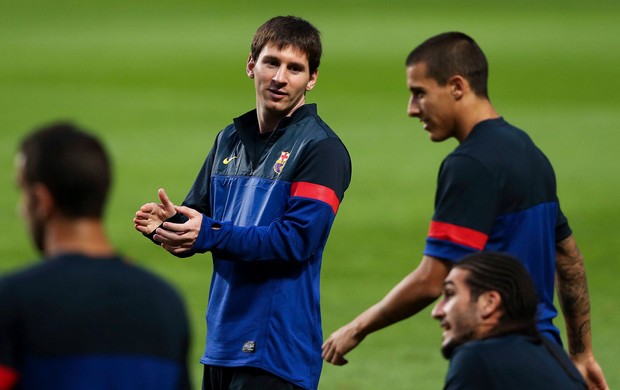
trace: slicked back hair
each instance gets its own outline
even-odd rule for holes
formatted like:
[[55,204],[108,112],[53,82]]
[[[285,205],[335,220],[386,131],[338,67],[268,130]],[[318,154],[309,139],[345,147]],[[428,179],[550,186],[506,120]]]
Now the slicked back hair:
[[295,16],[278,16],[272,18],[259,27],[254,36],[251,45],[251,54],[255,61],[257,61],[261,52],[266,45],[271,44],[282,50],[289,47],[301,51],[307,55],[309,64],[309,70],[311,74],[319,68],[322,51],[321,39],[319,30],[306,20]]
[[469,271],[464,283],[470,288],[472,302],[477,300],[480,295],[487,291],[496,291],[501,295],[503,315],[500,320],[500,326],[494,334],[515,332],[531,335],[537,335],[536,326],[536,316],[538,301],[537,293],[532,280],[528,272],[518,259],[505,254],[489,252],[480,252],[466,256],[453,266]]
[[446,32],[430,38],[411,51],[406,60],[406,67],[422,63],[426,64],[427,77],[434,79],[441,86],[445,86],[451,77],[459,75],[465,78],[476,95],[488,99],[488,62],[482,50],[472,38],[462,32]]
[[103,146],[98,139],[79,128],[73,124],[65,122],[59,122],[37,129],[23,139],[19,151],[25,159],[23,177],[26,185],[39,183],[48,188],[60,212],[67,217],[73,218],[86,217],[101,218],[111,183],[111,169],[109,160]]

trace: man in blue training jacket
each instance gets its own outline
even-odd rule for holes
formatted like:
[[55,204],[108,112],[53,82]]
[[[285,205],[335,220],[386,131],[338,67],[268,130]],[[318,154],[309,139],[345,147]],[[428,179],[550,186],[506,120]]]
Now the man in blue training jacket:
[[159,192],[160,204],[147,203],[135,214],[135,228],[176,256],[185,257],[210,251],[213,258],[213,270],[207,314],[207,337],[205,351],[201,361],[205,365],[202,388],[209,389],[274,389],[317,389],[322,366],[321,351],[322,336],[319,291],[320,271],[323,251],[333,222],[350,180],[351,166],[349,154],[340,139],[318,115],[316,105],[305,103],[306,92],[312,90],[316,84],[322,48],[319,31],[307,21],[293,16],[279,16],[271,19],[261,26],[254,36],[246,68],[247,76],[255,82],[256,108],[238,117],[219,134],[182,206],[173,205],[162,188]]

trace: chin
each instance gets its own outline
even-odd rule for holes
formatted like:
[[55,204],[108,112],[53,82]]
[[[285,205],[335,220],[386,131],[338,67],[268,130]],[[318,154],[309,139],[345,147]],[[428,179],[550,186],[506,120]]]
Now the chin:
[[442,134],[434,133],[430,133],[430,140],[433,142],[438,142],[436,143],[442,142],[446,140],[451,137]]

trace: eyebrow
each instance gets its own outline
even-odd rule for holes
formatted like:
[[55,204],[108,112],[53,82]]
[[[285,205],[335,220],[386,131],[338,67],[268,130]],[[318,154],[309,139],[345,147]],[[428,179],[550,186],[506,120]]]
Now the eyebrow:
[[[280,58],[275,56],[269,55],[265,55],[263,58],[264,62],[266,60],[274,60],[278,62],[283,62]],[[290,62],[289,65],[292,65],[301,67],[303,69],[307,68],[306,67],[305,63],[293,61],[295,62]]]

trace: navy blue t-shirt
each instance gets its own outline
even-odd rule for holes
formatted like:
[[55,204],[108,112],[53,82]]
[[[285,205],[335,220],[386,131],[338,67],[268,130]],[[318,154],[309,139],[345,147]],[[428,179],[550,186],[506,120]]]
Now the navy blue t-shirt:
[[578,371],[566,354],[558,345],[545,340],[541,342],[527,336],[519,335],[510,335],[480,340],[472,341],[456,348],[450,358],[450,365],[446,378],[444,389],[448,390],[467,389],[536,390],[561,389],[565,390],[578,389],[586,389],[586,384]]

